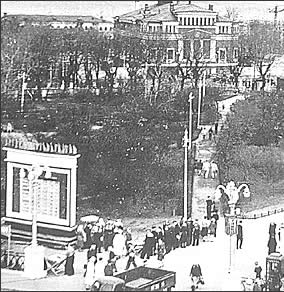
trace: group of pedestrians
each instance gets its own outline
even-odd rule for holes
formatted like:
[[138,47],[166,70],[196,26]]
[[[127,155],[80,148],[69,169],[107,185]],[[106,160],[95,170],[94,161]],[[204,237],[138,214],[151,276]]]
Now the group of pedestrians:
[[196,172],[200,177],[201,175],[206,179],[208,179],[210,176],[213,180],[214,179],[217,177],[218,173],[218,166],[216,162],[207,160],[203,162],[201,161],[203,160],[198,160],[200,161],[195,161],[194,167],[196,171]]
[[[202,220],[201,224],[198,219],[185,219],[175,220],[171,222],[166,221],[160,226],[154,226],[146,230],[145,238],[142,245],[135,243],[132,239],[131,228],[124,228],[123,224],[121,220],[108,220],[104,222],[103,218],[99,218],[97,222],[79,224],[77,230],[77,247],[79,251],[87,249],[87,261],[84,274],[86,290],[90,290],[92,285],[98,277],[105,275],[111,276],[118,271],[117,266],[118,261],[123,264],[127,260],[126,264],[122,269],[127,270],[132,267],[137,267],[139,263],[137,263],[139,257],[141,262],[145,264],[147,260],[154,256],[160,262],[160,266],[163,266],[163,261],[166,254],[178,248],[185,248],[189,246],[197,246],[203,238],[208,235],[216,236],[216,223],[219,217],[213,203],[211,205],[212,209],[208,215],[209,220],[206,226]],[[74,261],[74,252],[72,252],[73,263]],[[70,260],[69,262],[69,270],[70,268]]]

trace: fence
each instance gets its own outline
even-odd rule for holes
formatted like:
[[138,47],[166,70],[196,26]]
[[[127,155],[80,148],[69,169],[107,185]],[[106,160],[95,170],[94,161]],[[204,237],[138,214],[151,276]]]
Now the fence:
[[266,210],[268,211],[263,211],[259,213],[249,214],[242,214],[237,216],[237,218],[242,219],[256,219],[268,216],[279,213],[284,212],[284,207],[281,207],[281,208]]

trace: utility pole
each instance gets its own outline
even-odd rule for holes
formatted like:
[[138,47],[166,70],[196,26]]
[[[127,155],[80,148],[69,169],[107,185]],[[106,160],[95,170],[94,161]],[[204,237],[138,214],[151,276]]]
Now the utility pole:
[[202,88],[201,90],[202,84],[201,80],[200,78],[199,83],[198,99],[198,111],[197,124],[197,128],[198,130],[200,126],[201,114],[201,106],[202,92]]
[[24,107],[24,103],[25,87],[25,72],[23,72],[22,79],[22,85],[21,100],[21,113],[23,113]]
[[188,208],[188,145],[190,144],[188,138],[188,131],[189,130],[185,129],[184,136],[184,146],[183,144],[184,150],[184,209],[183,216],[184,220],[187,220]]
[[189,130],[188,138],[189,142],[189,149],[191,152],[192,132],[192,100],[194,97],[192,93],[190,93],[189,96],[189,116],[188,120],[189,122],[188,126]]

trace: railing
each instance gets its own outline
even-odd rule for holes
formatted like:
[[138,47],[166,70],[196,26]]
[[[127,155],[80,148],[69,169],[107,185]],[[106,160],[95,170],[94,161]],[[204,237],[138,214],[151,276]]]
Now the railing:
[[245,214],[237,215],[237,218],[242,219],[256,219],[272,215],[279,213],[284,212],[284,207],[279,208],[275,209],[259,212],[261,213],[248,214]]

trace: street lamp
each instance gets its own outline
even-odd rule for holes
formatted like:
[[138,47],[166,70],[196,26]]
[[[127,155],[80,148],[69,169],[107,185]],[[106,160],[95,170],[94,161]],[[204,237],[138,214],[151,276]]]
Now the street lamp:
[[188,135],[188,131],[189,130],[185,129],[184,136],[184,145],[183,143],[184,151],[184,216],[184,220],[187,220],[187,214],[188,196],[188,148],[189,142]]
[[243,195],[246,199],[250,197],[250,192],[249,188],[247,184],[242,184],[238,187],[236,187],[235,182],[231,181],[227,183],[226,187],[222,185],[218,185],[216,189],[214,194],[216,199],[220,200],[222,195],[221,190],[223,190],[225,194],[228,198],[228,203],[230,208],[230,212],[229,214],[225,214],[225,224],[226,229],[225,232],[230,236],[229,247],[229,264],[228,273],[232,272],[231,271],[232,255],[232,248],[231,239],[232,235],[236,234],[237,230],[236,229],[236,218],[240,213],[240,209],[235,207],[240,197],[240,193],[243,188]]
[[37,202],[38,196],[37,192],[34,188],[34,184],[45,170],[45,179],[51,179],[51,173],[49,167],[44,167],[37,165],[33,165],[28,173],[29,189],[29,194],[32,199],[33,197],[32,220],[32,239],[31,244],[25,248],[25,265],[24,272],[27,277],[32,279],[41,278],[46,276],[46,270],[44,270],[44,260],[45,252],[44,247],[37,244]]
[[238,187],[236,187],[235,182],[231,181],[227,183],[226,187],[225,187],[222,185],[218,185],[215,191],[215,198],[219,201],[222,195],[221,190],[223,190],[225,194],[228,198],[229,199],[228,203],[230,208],[230,215],[235,215],[235,206],[238,201],[240,197],[240,193],[243,188],[243,194],[245,198],[249,198],[250,196],[250,192],[249,188],[247,184],[242,184]]

